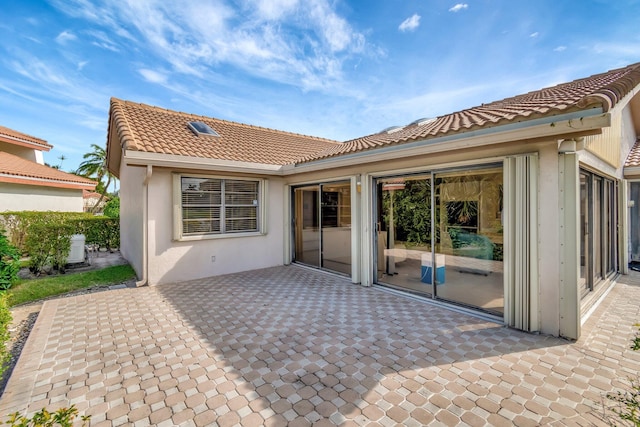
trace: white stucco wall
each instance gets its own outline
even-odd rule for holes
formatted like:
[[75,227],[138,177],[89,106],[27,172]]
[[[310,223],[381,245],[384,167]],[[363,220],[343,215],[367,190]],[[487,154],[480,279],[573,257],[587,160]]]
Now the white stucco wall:
[[266,218],[267,229],[265,235],[242,237],[228,237],[190,241],[173,241],[173,208],[172,171],[154,168],[149,184],[149,281],[150,285],[183,281],[268,267],[283,265],[283,205],[283,181],[277,177],[267,179]]
[[143,223],[144,197],[143,185],[146,169],[142,167],[133,167],[125,166],[123,162],[120,172],[120,176],[121,182],[127,184],[121,186],[119,195],[121,200],[120,213],[121,245],[120,249],[123,256],[130,264],[134,269],[139,279],[143,277]]
[[49,211],[72,212],[83,212],[83,198],[81,189],[69,189],[8,183],[0,183],[0,211]]

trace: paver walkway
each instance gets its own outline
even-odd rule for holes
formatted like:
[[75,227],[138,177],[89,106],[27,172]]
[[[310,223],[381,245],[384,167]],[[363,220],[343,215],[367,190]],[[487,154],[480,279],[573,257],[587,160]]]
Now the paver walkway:
[[625,386],[627,376],[638,374],[640,355],[628,349],[634,323],[640,319],[640,285],[627,278],[627,284],[618,283],[584,326],[582,339],[576,343],[514,331],[477,318],[379,290],[352,285],[346,280],[292,265],[156,287],[116,290],[46,302],[0,403],[0,415],[18,410],[32,412],[46,406],[51,410],[74,403],[83,414],[92,414],[92,426],[143,425],[383,425],[602,425],[602,403],[605,392]]

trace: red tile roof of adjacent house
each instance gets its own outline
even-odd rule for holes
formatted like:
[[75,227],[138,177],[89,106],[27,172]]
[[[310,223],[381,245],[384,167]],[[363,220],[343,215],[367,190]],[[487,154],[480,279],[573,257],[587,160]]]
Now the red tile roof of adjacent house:
[[[111,105],[109,127],[115,127],[108,132],[116,131],[125,150],[215,159],[277,165],[292,163],[297,159],[317,153],[338,144],[336,141],[286,132],[201,116],[168,110],[157,107],[111,98]],[[212,128],[220,136],[197,135],[189,129],[188,122],[200,121]]]
[[[87,189],[83,190],[83,199],[89,199],[93,198],[98,199],[102,197],[102,194],[94,191],[86,190]],[[109,200],[109,198],[108,196],[104,196],[103,199],[105,200]]]
[[36,149],[40,151],[49,151],[53,146],[49,144],[45,140],[28,135],[0,125],[0,141],[9,143],[11,144],[25,146]]
[[493,127],[511,123],[601,107],[605,112],[612,108],[635,87],[640,84],[640,62],[629,66],[540,90],[467,109],[430,120],[426,120],[421,124],[413,124],[387,132],[381,132],[352,140],[339,145],[330,147],[321,153],[306,156],[299,161],[304,162],[393,145]]
[[94,189],[97,183],[89,179],[68,173],[4,152],[0,152],[0,182],[55,187],[59,188]]

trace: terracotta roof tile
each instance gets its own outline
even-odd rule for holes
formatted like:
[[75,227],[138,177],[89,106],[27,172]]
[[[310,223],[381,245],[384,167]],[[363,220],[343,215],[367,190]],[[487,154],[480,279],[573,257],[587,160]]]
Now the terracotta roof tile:
[[0,125],[0,141],[14,144],[17,143],[20,145],[26,144],[42,151],[49,151],[53,146],[49,144],[45,140],[20,132],[14,130]]
[[65,172],[43,165],[22,158],[5,152],[0,152],[0,182],[9,182],[27,184],[69,188],[88,188],[92,189],[97,185],[95,181]]
[[640,139],[638,139],[629,153],[626,159],[624,167],[626,168],[629,167],[640,167]]
[[341,145],[328,147],[325,151],[300,158],[298,163],[332,157],[357,151],[369,150],[384,145],[393,145],[497,126],[518,121],[530,120],[542,117],[599,107],[603,108],[605,112],[612,108],[635,87],[640,84],[640,62],[629,66],[567,83],[490,103],[442,116],[423,125],[411,124],[394,133],[378,133],[348,141]]
[[[248,125],[212,118],[168,110],[143,104],[111,98],[111,117],[110,124],[117,133],[124,149],[145,152],[257,163],[281,165],[291,163],[299,158],[313,155],[339,144],[335,141]],[[200,121],[205,123],[218,133],[219,137],[195,134],[187,127],[190,121]]]

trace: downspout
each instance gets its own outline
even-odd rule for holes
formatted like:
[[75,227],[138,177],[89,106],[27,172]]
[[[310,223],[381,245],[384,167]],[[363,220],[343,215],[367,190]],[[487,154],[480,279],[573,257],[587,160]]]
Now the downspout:
[[140,287],[148,284],[148,213],[149,195],[148,188],[148,184],[153,172],[152,165],[147,165],[146,171],[146,175],[143,182],[143,230],[142,249],[143,253],[142,262],[142,279],[136,282],[136,287]]

